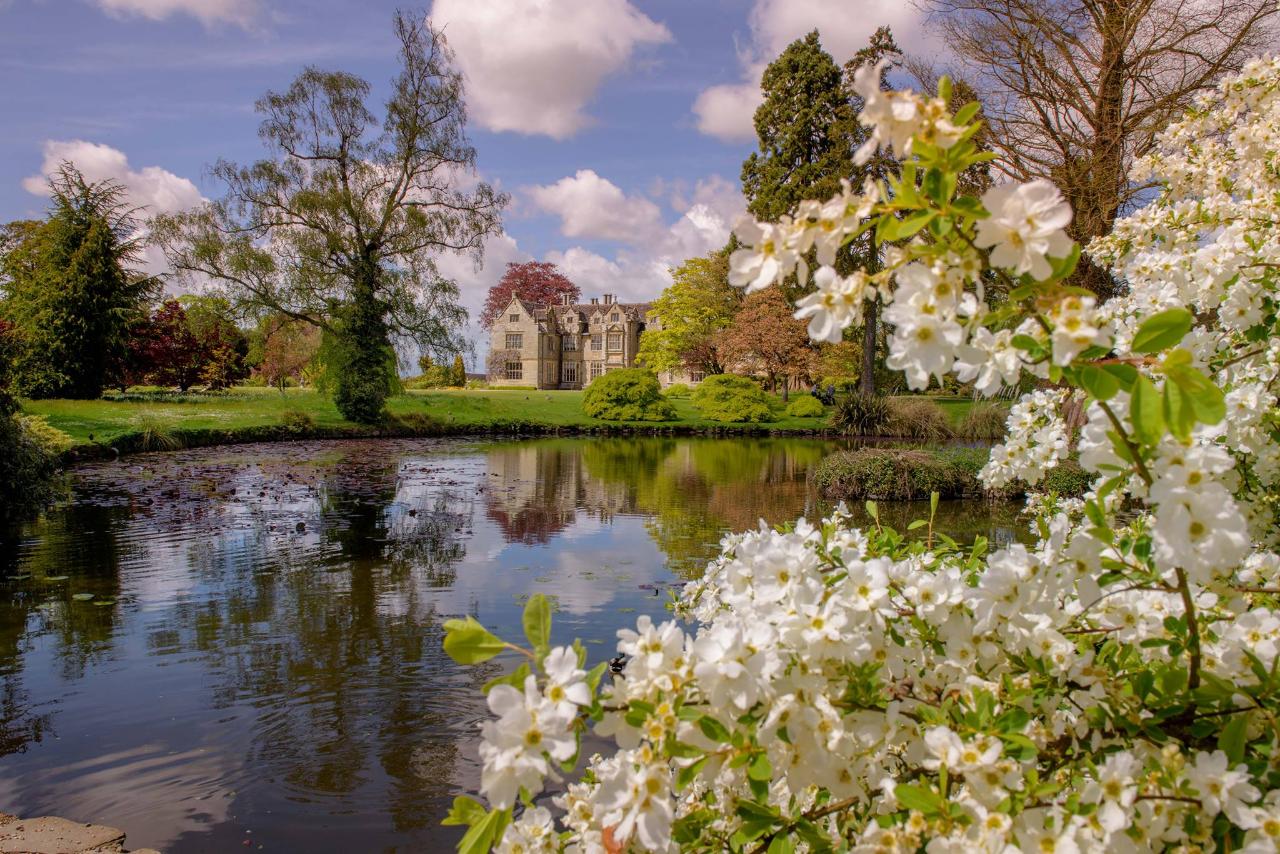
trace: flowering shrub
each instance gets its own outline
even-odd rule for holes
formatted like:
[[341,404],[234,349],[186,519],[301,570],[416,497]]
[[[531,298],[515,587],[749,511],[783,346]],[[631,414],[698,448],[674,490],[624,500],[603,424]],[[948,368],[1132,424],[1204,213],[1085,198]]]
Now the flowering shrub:
[[[845,514],[727,537],[703,579],[686,588],[675,609],[690,624],[639,622],[618,634],[626,668],[609,684],[585,668],[583,647],[549,649],[545,601],[529,603],[527,663],[489,688],[481,790],[489,806],[460,797],[449,820],[470,825],[462,848],[513,851],[1004,851],[1277,850],[1280,828],[1280,560],[1274,552],[1280,447],[1274,391],[1280,365],[1276,294],[1280,255],[1280,169],[1273,153],[1280,130],[1280,60],[1262,60],[1225,82],[1162,138],[1137,175],[1162,179],[1163,194],[1089,249],[1129,283],[1129,294],[1104,305],[1065,283],[1080,253],[1062,233],[1071,212],[1046,182],[996,187],[979,199],[956,194],[957,173],[986,157],[972,143],[976,105],[948,115],[945,99],[878,90],[878,68],[857,75],[874,141],[905,159],[898,180],[802,205],[780,223],[747,223],[731,263],[735,284],[757,290],[792,275],[817,287],[798,307],[815,337],[833,341],[878,292],[892,327],[889,361],[917,389],[951,372],[991,394],[1031,373],[1046,384],[1012,408],[1005,440],[981,472],[987,484],[1038,483],[1067,457],[1069,429],[1061,413],[1068,400],[1085,408],[1077,451],[1093,486],[1083,499],[1033,501],[1038,543],[989,551],[983,539],[965,548],[938,534],[910,540],[883,525],[855,530]],[[579,759],[578,739],[590,724],[618,747],[589,758],[585,772],[555,799],[561,819],[531,800]],[[831,267],[837,248],[869,228],[884,247],[884,270],[839,277]],[[460,661],[480,661],[509,648],[473,620],[450,622],[445,646]],[[985,276],[1003,279],[1010,298],[997,308],[984,299]]]

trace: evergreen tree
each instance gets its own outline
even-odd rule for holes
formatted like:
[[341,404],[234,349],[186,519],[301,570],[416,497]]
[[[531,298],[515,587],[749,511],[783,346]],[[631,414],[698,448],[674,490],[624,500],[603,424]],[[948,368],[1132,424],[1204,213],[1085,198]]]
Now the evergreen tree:
[[[888,165],[877,156],[861,167],[854,164],[853,155],[869,133],[856,119],[861,107],[846,80],[858,66],[900,54],[888,27],[879,27],[867,46],[848,62],[844,71],[822,47],[816,30],[790,44],[767,68],[762,79],[764,100],[754,117],[759,149],[743,163],[742,181],[750,212],[759,220],[775,221],[806,199],[825,199],[839,192],[844,177],[860,188],[865,178],[880,178]],[[864,311],[862,393],[873,395],[878,333],[878,305],[872,302]],[[869,236],[840,252],[836,267],[844,275],[856,268],[875,270],[880,259]]]
[[762,78],[764,99],[753,116],[760,149],[744,162],[741,179],[749,210],[758,220],[775,221],[805,199],[829,197],[839,191],[841,177],[851,177],[852,155],[849,137],[856,125],[856,116],[843,87],[841,68],[821,46],[817,29],[789,45],[767,68]]
[[109,381],[111,368],[127,359],[128,333],[158,290],[158,281],[133,269],[142,251],[134,211],[125,204],[125,188],[112,181],[90,183],[69,163],[63,163],[49,181],[52,203],[48,219],[15,232],[0,261],[0,279],[6,292],[5,312],[21,331],[23,346],[14,363],[18,389],[30,397],[98,398]]
[[451,384],[458,387],[466,387],[466,373],[464,360],[461,354],[457,354],[454,358],[451,375]]

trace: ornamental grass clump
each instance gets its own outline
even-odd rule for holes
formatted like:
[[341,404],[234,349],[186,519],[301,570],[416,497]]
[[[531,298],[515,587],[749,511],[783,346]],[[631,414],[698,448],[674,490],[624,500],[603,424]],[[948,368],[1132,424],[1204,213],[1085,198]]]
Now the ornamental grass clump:
[[864,448],[832,454],[822,459],[814,473],[814,484],[821,496],[829,500],[924,500],[934,493],[945,499],[965,497],[981,493],[981,487],[972,471],[954,461],[927,450]]
[[695,407],[705,418],[716,421],[734,423],[770,422],[776,419],[769,397],[755,380],[748,377],[726,374],[706,377],[693,391],[692,400]]
[[608,421],[645,421],[656,422],[672,420],[676,417],[674,406],[662,396],[661,389],[655,374],[648,370],[633,368],[611,371],[592,381],[583,395],[583,410],[586,415]]
[[889,407],[888,398],[876,395],[865,395],[855,392],[848,392],[836,398],[829,424],[835,429],[847,435],[865,437],[881,436],[889,417]]
[[[842,507],[821,518],[727,536],[703,577],[682,589],[672,621],[643,617],[618,632],[619,674],[604,681],[608,661],[577,643],[552,648],[549,603],[535,596],[524,613],[525,642],[505,643],[472,618],[446,622],[445,650],[467,665],[519,649],[519,667],[488,684],[489,719],[481,729],[479,799],[457,798],[447,822],[469,826],[467,850],[714,851],[1276,851],[1280,840],[1280,464],[1280,275],[1280,170],[1272,168],[1280,129],[1280,59],[1256,60],[1201,98],[1196,110],[1164,129],[1129,178],[1156,186],[1156,197],[1088,248],[1129,290],[1103,305],[1069,285],[1081,251],[1065,235],[1072,211],[1046,180],[996,185],[978,198],[961,189],[960,173],[990,158],[976,146],[977,104],[951,114],[945,77],[935,98],[881,88],[883,65],[861,68],[852,80],[871,138],[859,159],[881,148],[904,162],[890,180],[800,204],[780,222],[739,225],[730,282],[749,289],[817,286],[798,302],[814,333],[837,338],[861,319],[864,300],[880,296],[889,328],[889,364],[916,390],[951,374],[989,395],[1033,377],[1045,384],[1012,405],[1006,435],[978,473],[987,487],[1040,488],[1074,454],[1091,481],[1083,498],[1030,502],[1036,542],[1003,547],[950,540],[921,518],[910,538],[882,523],[859,530]],[[881,244],[882,267],[840,275],[829,266],[846,244],[868,238]],[[556,817],[536,799],[561,773]],[[1062,414],[1067,403],[1084,407],[1078,436]],[[992,281],[1008,298],[989,305]]]
[[954,434],[950,421],[942,410],[936,403],[924,398],[893,398],[888,401],[887,416],[882,426],[880,435],[897,438],[911,439],[924,442],[940,442],[952,438]]

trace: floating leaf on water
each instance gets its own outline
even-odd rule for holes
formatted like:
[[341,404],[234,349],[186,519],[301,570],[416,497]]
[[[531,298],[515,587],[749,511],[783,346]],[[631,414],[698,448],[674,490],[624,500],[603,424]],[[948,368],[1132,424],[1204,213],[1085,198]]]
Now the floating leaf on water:
[[19,581],[28,579],[32,576],[29,574],[20,574],[9,577],[14,581]]
[[116,601],[113,599],[106,599],[102,600],[98,600],[93,603],[96,606],[107,606],[116,604]]
[[58,575],[54,576],[47,576],[44,581],[51,582],[59,582],[63,581],[68,580],[69,576],[67,575]]
[[72,600],[83,601],[91,600],[94,598],[94,594],[90,593],[76,593],[72,595]]
[[630,613],[635,612],[636,609],[633,607],[622,607],[617,610],[621,613]]

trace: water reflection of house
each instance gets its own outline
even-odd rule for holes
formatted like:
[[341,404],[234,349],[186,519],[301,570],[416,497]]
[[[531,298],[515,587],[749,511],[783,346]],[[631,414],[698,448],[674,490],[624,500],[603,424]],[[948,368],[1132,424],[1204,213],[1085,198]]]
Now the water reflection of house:
[[584,465],[580,447],[573,445],[564,446],[553,443],[526,443],[498,446],[488,451],[488,484],[486,488],[487,517],[499,525],[509,542],[544,543],[570,525],[580,510],[605,522],[617,514],[635,513],[634,494],[625,484],[604,482],[591,476]]

